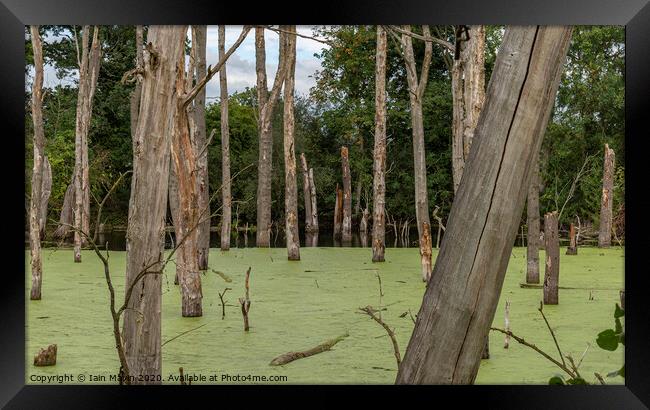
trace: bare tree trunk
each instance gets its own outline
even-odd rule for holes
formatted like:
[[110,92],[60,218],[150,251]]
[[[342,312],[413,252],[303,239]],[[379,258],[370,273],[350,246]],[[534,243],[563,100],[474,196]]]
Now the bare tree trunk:
[[465,173],[465,183],[460,184],[450,213],[445,236],[403,361],[397,376],[396,383],[431,384],[469,384],[475,380],[489,328],[493,320],[530,180],[530,163],[539,150],[555,97],[570,38],[571,28],[554,26],[508,26],[492,74],[485,106],[481,113]]
[[[226,251],[230,249],[232,210],[232,206],[230,174],[229,123],[228,93],[227,82],[227,73],[225,64],[219,72],[220,81],[221,134],[222,156],[222,211],[221,234],[221,250]],[[218,46],[220,59],[225,55],[225,25],[219,25],[219,31]]]
[[316,189],[314,181],[313,168],[309,168],[309,173],[310,198],[311,205],[311,229],[312,233],[317,234],[319,230],[318,216],[317,207],[317,202]]
[[615,167],[615,155],[613,150],[609,148],[608,144],[605,144],[605,150],[603,174],[603,185],[601,201],[600,224],[598,244],[598,247],[602,248],[611,246],[612,219],[613,203],[613,183]]
[[[131,136],[135,135],[138,121],[139,108],[142,89],[141,81],[141,77],[136,77],[136,81],[135,86],[130,98],[130,110],[131,132]],[[139,25],[136,28],[136,69],[141,70],[144,64],[143,55],[144,37],[143,30],[143,26]]]
[[343,209],[342,211],[343,205],[343,192],[337,182],[336,187],[336,194],[334,216],[334,221],[333,234],[335,239],[340,240],[342,234],[342,230],[343,216],[342,217]]
[[468,160],[471,144],[485,98],[485,26],[477,25],[469,28],[469,40],[461,43],[461,55],[459,60],[455,60],[452,69],[452,84],[453,118],[452,131],[453,135],[452,148],[453,177],[454,181],[454,192],[458,189],[466,162]]
[[526,283],[539,283],[539,252],[540,230],[539,201],[539,155],[537,155],[531,165],[531,182],[528,188],[527,203],[527,221],[528,229],[527,242],[527,264]]
[[430,280],[432,271],[432,241],[430,231],[430,227],[428,223],[424,222],[422,229],[422,235],[420,238],[420,252],[421,256],[422,278],[424,282],[428,282]]
[[387,42],[386,31],[378,24],[377,31],[376,65],[375,74],[375,125],[373,163],[373,195],[372,262],[383,262],[385,250],[385,183],[386,161],[386,76]]
[[[296,175],[296,163],[294,143],[294,95],[296,52],[296,34],[280,33],[280,41],[285,41],[285,57],[287,61],[288,68],[284,83],[284,151],[285,173],[285,232],[288,260],[300,260],[300,243],[299,238],[297,201],[298,199]],[[284,30],[295,32],[296,26],[281,26]]]
[[559,249],[558,226],[558,213],[555,211],[545,215],[544,221],[545,243],[546,255],[544,285],[544,304],[558,304],[559,261]]
[[359,217],[358,216],[361,212],[361,192],[362,190],[361,175],[359,175],[357,181],[356,189],[355,193],[356,199],[355,203],[354,212],[355,217]]
[[79,79],[75,135],[75,192],[74,225],[77,230],[74,234],[74,262],[81,262],[81,248],[85,243],[84,237],[80,232],[89,233],[89,210],[90,202],[89,198],[88,135],[92,112],[92,106],[99,70],[101,53],[98,35],[100,30],[96,25],[93,30],[92,43],[89,48],[90,36],[90,26],[86,25],[82,30],[82,52],[79,70]]
[[48,207],[48,202],[51,194],[52,180],[52,176],[51,165],[47,156],[44,156],[42,172],[42,180],[39,207],[39,218],[40,236],[41,240],[45,239],[46,231]]
[[367,247],[368,239],[368,220],[369,212],[367,208],[367,207],[363,209],[360,224],[360,232],[361,246],[363,247]]
[[310,233],[312,229],[312,220],[311,197],[311,190],[309,174],[309,170],[307,166],[306,158],[304,153],[301,153],[300,157],[301,161],[301,165],[303,174],[303,194],[304,198],[305,218],[305,234]]
[[[169,206],[174,232],[175,240],[179,242],[181,234],[179,230],[181,222],[178,187],[178,176],[175,169],[172,158],[170,156],[169,181],[168,196]],[[181,268],[179,264],[176,264],[175,273],[174,284],[179,285],[179,275]]]
[[[198,270],[208,270],[210,239],[210,203],[207,147],[204,151],[207,141],[205,107],[206,95],[205,88],[201,88],[194,99],[190,109],[190,114],[193,120],[192,135],[192,141],[198,156],[196,162],[197,169],[198,201],[201,217],[197,228],[198,244]],[[207,26],[203,25],[192,26],[192,46],[194,50],[195,64],[195,71],[189,73],[189,80],[194,73],[196,83],[207,74],[206,59]],[[226,69],[224,64],[220,71]]]
[[257,228],[256,241],[257,247],[270,247],[271,220],[272,176],[272,150],[273,146],[272,123],[273,110],[277,101],[281,86],[286,75],[287,67],[284,54],[284,45],[280,41],[278,67],[271,92],[269,94],[267,86],[265,49],[264,28],[256,26],[255,33],[257,86],[259,114],[258,128],[259,132],[259,152],[257,198]]
[[348,148],[344,146],[341,149],[342,169],[343,189],[343,205],[342,212],[343,216],[342,225],[342,240],[345,244],[349,244],[352,239],[352,209],[351,204],[352,200],[351,195],[351,176],[349,162],[349,155]]
[[571,223],[570,226],[569,236],[570,242],[566,252],[567,255],[577,255],[577,254],[576,231],[573,223]]
[[43,90],[43,60],[42,45],[38,26],[30,26],[31,41],[33,49],[35,74],[32,89],[31,107],[34,132],[33,141],[33,162],[29,219],[30,235],[30,253],[32,282],[30,296],[31,300],[41,300],[42,267],[40,233],[41,227],[40,221],[41,215],[41,202],[43,174],[43,168],[45,141],[42,110]]
[[[134,145],[139,148],[134,151],[132,181],[127,236],[126,288],[135,285],[137,289],[126,302],[128,309],[124,312],[123,327],[124,348],[129,367],[130,376],[135,378],[134,383],[160,384],[161,370],[161,300],[162,266],[170,157],[170,145],[173,129],[176,105],[174,90],[177,70],[183,70],[176,65],[182,57],[187,26],[150,26],[148,33],[148,48],[145,59],[140,110]],[[137,283],[134,282],[142,272],[148,272]],[[148,376],[147,380],[139,380],[140,376]]]

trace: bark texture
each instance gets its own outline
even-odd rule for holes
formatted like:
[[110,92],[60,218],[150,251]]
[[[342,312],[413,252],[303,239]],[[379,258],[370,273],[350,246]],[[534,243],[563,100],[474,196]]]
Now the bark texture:
[[526,283],[539,283],[539,252],[540,230],[539,201],[539,156],[537,155],[531,165],[531,182],[528,188],[527,203],[527,224],[528,228],[527,239],[527,264]]
[[32,89],[31,107],[34,132],[33,139],[33,162],[31,186],[31,193],[29,219],[30,255],[31,273],[31,285],[30,300],[41,300],[42,268],[40,233],[41,229],[41,201],[43,178],[45,140],[43,124],[42,104],[43,94],[42,88],[43,84],[43,61],[42,44],[38,26],[30,26],[31,41],[33,49],[35,73]]
[[485,106],[481,113],[466,168],[464,182],[460,184],[450,214],[445,236],[402,364],[397,375],[397,383],[428,384],[470,384],[475,380],[489,328],[493,320],[530,180],[530,163],[539,150],[555,97],[571,33],[571,27],[531,26],[510,26],[506,31],[492,74]]
[[[135,82],[135,86],[130,98],[130,114],[131,132],[132,138],[134,134],[135,136],[138,121],[139,109],[141,94],[142,91],[141,76],[137,76]],[[143,51],[144,41],[143,26],[139,25],[136,28],[136,71],[141,71],[143,68]]]
[[47,156],[44,156],[43,163],[41,187],[39,206],[39,218],[40,236],[41,240],[44,240],[46,235],[46,231],[48,208],[48,202],[51,194],[52,182],[52,172],[50,163]]
[[559,248],[558,225],[558,216],[557,211],[546,214],[544,218],[545,246],[546,254],[544,284],[544,304],[558,304],[559,268]]
[[348,148],[344,146],[341,149],[342,177],[343,183],[343,196],[342,219],[342,241],[346,244],[351,243],[352,237],[352,202],[351,179],[351,175],[349,161],[349,153]]
[[64,197],[63,205],[60,214],[59,225],[53,234],[54,237],[65,241],[70,232],[70,227],[67,225],[72,225],[74,221],[73,213],[75,189],[74,176],[73,174],[73,180],[67,187]]
[[336,184],[335,200],[334,221],[334,226],[333,233],[335,240],[340,240],[342,235],[343,213],[343,190]]
[[469,153],[479,116],[485,100],[485,27],[480,25],[469,26],[469,40],[461,43],[461,54],[459,59],[454,61],[451,74],[452,80],[452,104],[453,110],[452,139],[452,155],[454,191],[458,189]]
[[258,181],[257,192],[257,224],[256,243],[258,247],[270,247],[271,225],[272,175],[272,150],[273,146],[272,123],[273,110],[277,102],[278,96],[287,71],[287,67],[283,42],[280,42],[279,51],[279,62],[271,92],[269,93],[267,85],[264,28],[256,26],[255,33],[256,59],[257,91],[258,95],[259,119],[258,123],[259,139]]
[[[75,143],[75,180],[74,225],[76,229],[88,234],[89,230],[90,209],[89,190],[88,136],[92,112],[92,106],[99,72],[101,55],[99,36],[99,27],[93,27],[92,43],[90,43],[91,26],[83,26],[82,33],[82,51],[79,69],[79,81],[76,114]],[[74,232],[74,262],[81,262],[81,247],[87,242],[78,230]]]
[[[222,210],[221,233],[221,250],[226,251],[230,249],[232,208],[230,165],[229,123],[228,91],[227,84],[227,72],[225,64],[219,72],[220,85],[221,135],[222,157]],[[218,30],[218,47],[220,59],[225,56],[225,25],[220,25]]]
[[570,242],[566,252],[567,255],[577,255],[577,251],[576,234],[575,226],[572,222],[570,225],[569,234],[569,240]]
[[[283,113],[284,139],[283,137],[285,172],[285,232],[288,260],[300,260],[300,245],[298,223],[298,197],[296,175],[296,165],[294,135],[295,118],[294,113],[294,99],[296,52],[296,35],[282,32],[279,39],[285,43],[285,58],[287,62],[287,71],[284,83],[284,102]],[[284,30],[295,33],[296,26],[280,26]]]
[[[176,71],[183,69],[177,65],[183,54],[184,42],[187,26],[154,26],[149,26],[147,50],[145,54],[141,104],[134,144],[133,172],[127,234],[127,249],[126,288],[134,286],[134,291],[126,302],[128,308],[124,313],[122,336],[130,374],[136,384],[161,384],[157,377],[161,375],[161,292],[164,239],[170,157],[170,148],[176,105],[175,91]],[[139,380],[140,375],[151,377],[146,380]]]
[[609,148],[608,144],[605,144],[605,149],[603,173],[603,184],[601,201],[600,224],[598,243],[598,247],[607,247],[611,246],[612,219],[613,205],[613,197],[615,162],[615,155],[613,150]]
[[306,158],[304,153],[301,153],[300,157],[303,176],[303,195],[304,199],[305,219],[305,234],[309,233],[312,229],[312,220],[311,197],[311,188],[309,176],[309,170],[307,164]]
[[311,211],[311,231],[313,234],[317,234],[319,230],[318,216],[317,205],[317,200],[316,185],[315,187],[313,168],[310,168],[308,176],[309,176],[310,193]]
[[372,262],[383,262],[385,250],[385,183],[386,161],[386,73],[387,39],[386,31],[378,24],[377,31],[376,65],[375,72],[375,125],[373,163],[373,202],[372,235]]

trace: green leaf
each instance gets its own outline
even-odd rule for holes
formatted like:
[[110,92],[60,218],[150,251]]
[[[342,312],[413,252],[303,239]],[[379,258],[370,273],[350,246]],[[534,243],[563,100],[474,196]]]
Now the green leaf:
[[615,321],[615,331],[617,334],[621,334],[623,331],[622,325],[619,318],[616,318]]
[[556,375],[549,380],[549,385],[565,385],[564,381],[561,376],[558,376]]
[[578,378],[574,378],[567,380],[567,384],[574,385],[584,385],[588,384],[583,378],[577,377]]
[[616,319],[620,318],[620,317],[624,316],[624,311],[617,303],[615,308],[614,317]]
[[619,341],[619,335],[612,329],[608,329],[599,333],[596,341],[599,347],[605,350],[611,351],[615,351],[617,349]]

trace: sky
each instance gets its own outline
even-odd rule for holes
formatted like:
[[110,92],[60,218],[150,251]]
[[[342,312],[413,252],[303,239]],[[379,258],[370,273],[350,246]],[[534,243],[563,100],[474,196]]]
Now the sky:
[[[230,57],[226,65],[229,94],[243,90],[247,87],[254,87],[256,83],[255,62],[255,40],[254,30],[251,30],[244,41]],[[306,95],[315,83],[313,76],[314,72],[320,69],[320,60],[313,55],[320,52],[327,45],[317,41],[297,36],[296,47],[296,60],[295,89],[297,94]],[[267,74],[268,87],[271,88],[278,64],[278,56],[279,38],[277,33],[269,30],[265,30]],[[207,64],[214,66],[218,61],[218,26],[208,26],[207,39]],[[74,79],[57,79],[54,67],[46,66],[44,71],[44,86],[49,88],[59,84],[72,84]],[[209,101],[219,97],[220,91],[219,76],[215,75],[208,84],[206,88],[206,97]],[[242,26],[226,26],[226,51],[238,39]],[[312,36],[312,26],[297,26],[298,34]],[[46,37],[44,41],[53,41]]]

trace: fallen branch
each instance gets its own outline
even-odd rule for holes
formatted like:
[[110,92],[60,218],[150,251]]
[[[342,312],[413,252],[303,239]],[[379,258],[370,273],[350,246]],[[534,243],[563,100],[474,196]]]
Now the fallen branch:
[[206,323],[204,324],[186,331],[181,333],[170,339],[161,344],[161,347],[165,346],[168,343],[184,335],[200,328],[208,324]]
[[390,329],[382,319],[375,315],[376,310],[371,306],[367,306],[363,308],[359,308],[359,310],[365,313],[378,323],[385,329],[389,336],[392,342],[393,346],[394,353],[396,360],[398,368],[401,362],[401,357],[394,331]]
[[295,360],[303,358],[312,356],[316,354],[331,350],[332,347],[345,338],[349,336],[347,332],[346,334],[338,337],[334,339],[331,339],[313,348],[300,352],[289,352],[276,357],[270,363],[271,366],[285,365]]
[[232,290],[233,289],[226,287],[223,292],[219,293],[220,301],[221,299],[222,311],[222,320],[226,319],[225,318],[225,302],[223,297],[228,290]]

